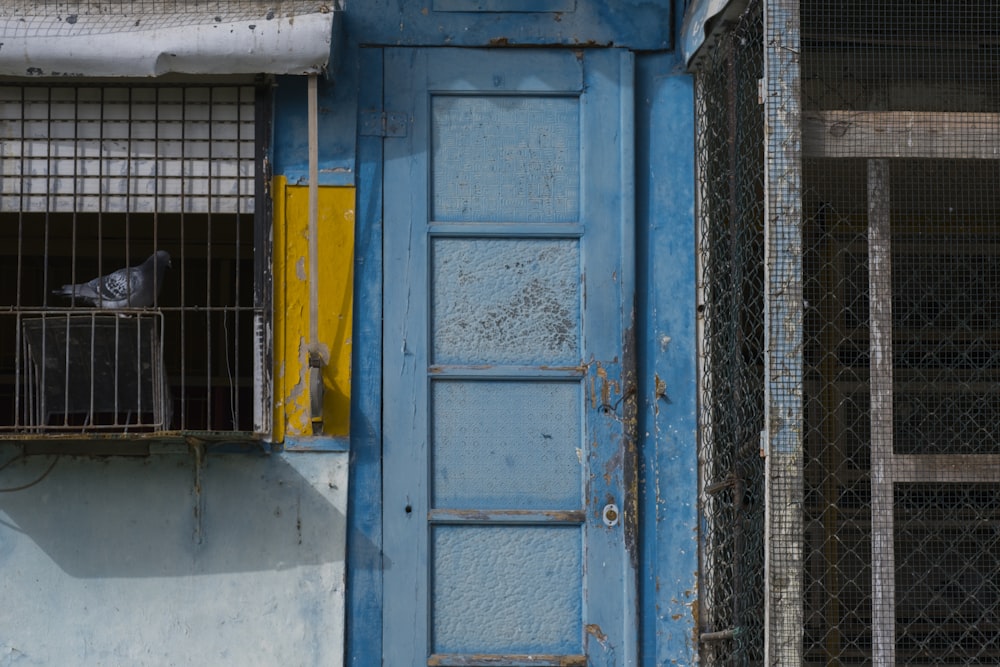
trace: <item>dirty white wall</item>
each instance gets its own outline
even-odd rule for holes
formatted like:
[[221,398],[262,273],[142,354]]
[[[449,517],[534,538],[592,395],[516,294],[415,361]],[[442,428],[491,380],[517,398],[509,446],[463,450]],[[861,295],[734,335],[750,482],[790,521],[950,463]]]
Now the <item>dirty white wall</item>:
[[[60,457],[49,474],[31,488],[0,494],[0,667],[39,665],[146,665],[335,666],[343,664],[343,613],[347,453],[210,454],[201,459],[182,447],[143,457]],[[55,459],[44,455],[20,458],[17,444],[0,445],[0,473],[0,490],[38,480]]]

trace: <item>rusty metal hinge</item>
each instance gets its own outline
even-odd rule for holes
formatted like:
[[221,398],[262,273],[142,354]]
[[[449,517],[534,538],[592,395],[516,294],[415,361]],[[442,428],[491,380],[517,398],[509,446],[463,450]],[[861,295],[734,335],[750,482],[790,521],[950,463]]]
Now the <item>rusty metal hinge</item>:
[[407,136],[407,117],[405,113],[395,112],[384,112],[373,111],[361,113],[361,136],[402,137]]

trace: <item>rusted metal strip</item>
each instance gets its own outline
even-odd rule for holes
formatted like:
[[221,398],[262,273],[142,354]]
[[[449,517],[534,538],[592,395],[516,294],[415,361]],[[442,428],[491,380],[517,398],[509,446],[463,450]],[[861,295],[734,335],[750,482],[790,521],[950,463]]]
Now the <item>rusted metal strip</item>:
[[706,494],[713,495],[725,489],[734,487],[738,481],[735,475],[729,474],[727,477],[720,481],[708,484],[704,487],[704,491]]
[[587,667],[586,655],[536,655],[468,654],[433,654],[427,661],[428,667],[564,667]]
[[735,628],[730,628],[722,631],[706,632],[699,634],[699,640],[702,642],[709,642],[729,640],[734,638],[736,633]]

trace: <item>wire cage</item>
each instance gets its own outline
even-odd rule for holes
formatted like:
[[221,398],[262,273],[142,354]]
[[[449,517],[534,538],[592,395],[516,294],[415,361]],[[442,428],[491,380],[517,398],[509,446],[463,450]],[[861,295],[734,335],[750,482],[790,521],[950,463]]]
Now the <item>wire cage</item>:
[[[266,427],[268,341],[264,339],[270,304],[270,227],[266,174],[269,90],[266,85],[220,84],[185,85],[0,83],[0,306],[0,437],[96,430],[159,434],[166,432],[263,433]],[[140,393],[131,406],[122,402],[122,382]],[[142,377],[129,380],[127,368],[135,351]],[[118,382],[118,401],[105,405],[114,389],[103,377]],[[105,359],[100,356],[109,337],[119,342]],[[134,351],[121,347],[135,337]]]
[[23,387],[19,402],[24,410],[23,422],[29,431],[62,430],[118,430],[141,431],[164,430],[169,427],[171,409],[168,383],[163,365],[162,330],[163,314],[138,312],[105,316],[96,312],[85,313],[41,311],[21,318],[23,373]]
[[1000,555],[997,551],[997,494],[1000,490],[1000,338],[1000,253],[1000,41],[996,33],[1000,6],[988,0],[857,3],[803,0],[799,9],[801,32],[802,239],[803,329],[804,664],[996,665],[1000,660]]
[[[697,70],[700,256],[703,317],[701,392],[702,535],[702,656],[707,664],[886,665],[995,665],[1000,663],[1000,337],[1000,38],[1000,5],[990,0],[766,0],[751,4]],[[762,431],[764,485],[747,496],[750,443]],[[752,601],[759,590],[768,624],[759,630],[738,612]],[[761,79],[759,112],[745,100]],[[746,31],[761,16],[763,39]],[[747,522],[764,504],[766,521]]]

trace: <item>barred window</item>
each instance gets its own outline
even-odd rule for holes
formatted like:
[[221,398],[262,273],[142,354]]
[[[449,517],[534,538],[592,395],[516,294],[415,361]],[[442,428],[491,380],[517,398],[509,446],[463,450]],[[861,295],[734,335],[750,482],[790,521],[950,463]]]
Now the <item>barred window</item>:
[[267,321],[269,310],[269,217],[264,156],[268,106],[266,88],[250,85],[8,85],[0,86],[0,338],[0,436],[90,432],[142,434],[185,432],[263,433],[267,424]]

